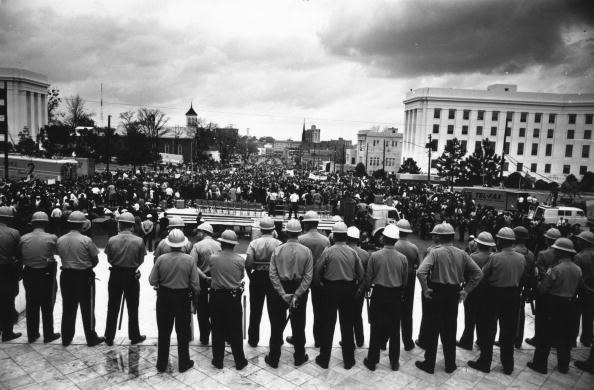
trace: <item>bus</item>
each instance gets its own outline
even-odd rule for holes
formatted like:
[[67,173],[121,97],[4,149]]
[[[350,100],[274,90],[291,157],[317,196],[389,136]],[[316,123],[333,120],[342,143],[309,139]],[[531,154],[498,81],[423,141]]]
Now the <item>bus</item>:
[[[29,178],[36,179],[58,181],[66,181],[75,180],[77,176],[78,161],[74,159],[49,159],[26,156],[14,154],[8,154],[8,171],[10,179],[25,179]],[[4,156],[0,156],[3,174],[5,168],[5,161]]]

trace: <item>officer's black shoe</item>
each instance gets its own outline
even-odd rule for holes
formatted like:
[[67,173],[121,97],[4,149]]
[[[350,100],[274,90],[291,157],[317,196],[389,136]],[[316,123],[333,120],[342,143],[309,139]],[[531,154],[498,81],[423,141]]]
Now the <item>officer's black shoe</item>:
[[503,369],[503,373],[506,375],[511,375],[513,372],[513,366],[511,367],[506,367],[508,368],[504,367]]
[[415,344],[422,349],[426,349],[425,348],[424,344],[421,343],[419,339],[417,339],[416,341],[415,339]]
[[581,370],[594,374],[594,364],[592,364],[587,361],[575,361],[575,366]]
[[585,340],[581,339],[580,342],[584,347],[591,347],[592,345],[592,340]]
[[204,346],[208,346],[209,342],[207,338],[206,340],[201,339],[200,342],[201,345]]
[[363,347],[364,343],[364,340],[359,340],[361,341],[356,341],[356,346],[360,348]]
[[449,374],[454,372],[457,368],[457,365],[452,365],[454,366],[446,366],[445,371],[445,372]]
[[499,347],[500,347],[500,341],[494,341],[493,344],[494,346]]
[[236,370],[240,371],[248,365],[248,363],[247,359],[245,359],[237,364],[236,365]]
[[515,343],[515,348],[517,349],[521,349],[522,345],[522,343],[523,342],[519,341]]
[[156,367],[158,372],[162,373],[166,371],[167,369],[167,364],[166,364],[163,366],[157,365]]
[[273,368],[278,368],[278,362],[273,362],[269,356],[270,355],[266,355],[264,359],[266,364]]
[[105,340],[105,344],[108,346],[113,346],[114,342],[114,340],[112,339],[107,339],[107,337]]
[[250,340],[248,340],[248,343],[251,347],[256,348],[258,346],[258,342],[254,342]]
[[327,369],[328,369],[328,363],[324,363],[320,355],[318,355],[315,359],[316,364],[322,368]]
[[146,336],[144,335],[140,335],[139,337],[131,340],[131,344],[133,345],[141,343],[145,341],[146,340]]
[[28,336],[28,342],[30,343],[34,343],[38,338],[39,340],[40,334],[36,334],[38,335]]
[[215,368],[219,369],[223,369],[223,365],[222,361],[221,363],[216,363],[214,359],[212,361],[211,359],[211,363]]
[[2,334],[2,341],[5,342],[13,340],[18,338],[22,336],[22,333],[18,332],[16,333],[14,332],[10,334]]
[[354,360],[347,363],[347,362],[344,363],[344,367],[347,371],[348,370],[355,366],[355,362]]
[[296,367],[300,366],[309,360],[309,357],[306,353],[304,356],[300,358],[296,358],[294,363]]
[[61,334],[59,333],[54,333],[48,336],[49,337],[44,337],[44,343],[50,343],[60,338],[61,336]]
[[368,358],[364,358],[363,363],[363,365],[369,369],[371,371],[375,371],[376,369],[376,365],[369,362]]
[[179,367],[179,372],[182,373],[188,370],[194,366],[194,361],[190,359],[188,363],[184,365]]
[[469,345],[465,343],[461,343],[459,340],[457,343],[456,341],[456,346],[462,349],[468,350],[471,351],[473,350],[472,344]]
[[380,348],[383,352],[384,351],[387,349],[387,343],[383,344],[380,346]]
[[557,368],[559,372],[563,374],[567,374],[569,370],[569,367],[567,366],[564,367],[558,366],[558,368]]
[[533,370],[542,374],[547,374],[547,368],[538,367],[534,362],[527,362],[527,367]]
[[531,346],[536,347],[536,340],[533,336],[533,338],[527,338],[526,337],[525,342]]
[[105,340],[105,338],[103,337],[98,337],[98,338],[91,342],[86,344],[90,347],[93,347],[98,345],[104,342]]
[[287,336],[286,339],[287,343],[291,344],[292,346],[294,342],[293,341],[293,336]]
[[410,342],[406,342],[404,343],[404,347],[405,351],[410,351],[414,349],[415,347],[415,343],[411,340]]
[[392,371],[398,371],[399,369],[399,362],[397,361],[391,363],[391,367]]
[[67,340],[69,341],[62,339],[62,344],[64,347],[68,347],[71,343],[72,340]]
[[416,360],[415,365],[417,368],[430,374],[434,374],[434,367],[429,367],[429,365],[424,361],[417,361]]
[[478,361],[468,361],[468,363],[467,363],[469,367],[482,372],[486,373],[490,373],[490,367],[485,367],[487,366],[482,364]]

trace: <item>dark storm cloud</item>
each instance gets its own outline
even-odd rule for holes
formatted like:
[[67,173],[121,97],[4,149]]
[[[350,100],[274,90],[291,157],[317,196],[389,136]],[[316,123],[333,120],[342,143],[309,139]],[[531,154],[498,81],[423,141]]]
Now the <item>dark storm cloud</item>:
[[421,0],[378,4],[374,3],[362,11],[345,10],[335,14],[330,20],[328,26],[320,35],[322,45],[331,53],[382,69],[390,76],[415,76],[419,75],[475,72],[486,73],[519,73],[533,65],[553,66],[563,64],[569,74],[577,71],[566,61],[575,61],[578,69],[594,59],[591,44],[566,44],[565,36],[572,31],[591,31],[594,24],[594,3],[590,0],[563,0],[523,1],[514,0],[456,1],[429,1]]

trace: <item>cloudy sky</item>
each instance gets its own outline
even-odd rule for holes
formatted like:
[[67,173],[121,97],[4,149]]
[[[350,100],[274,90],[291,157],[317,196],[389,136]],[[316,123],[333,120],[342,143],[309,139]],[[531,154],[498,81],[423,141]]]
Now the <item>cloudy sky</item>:
[[144,106],[161,108],[169,117],[169,125],[182,124],[191,100],[200,116],[222,125],[233,124],[243,135],[249,127],[251,135],[299,139],[304,118],[307,126],[314,124],[322,129],[322,139],[341,137],[356,140],[356,131],[374,126],[393,126],[403,129],[404,107],[402,103],[407,90],[424,87],[481,88],[496,82],[518,84],[519,90],[550,92],[594,92],[594,10],[590,0],[404,0],[400,1],[246,0],[231,1],[221,0],[122,0],[118,1],[68,0],[0,0],[0,66],[20,67],[46,74],[65,97],[77,93],[86,99],[100,126],[100,86],[103,82],[104,125],[110,113],[116,118],[120,112]]

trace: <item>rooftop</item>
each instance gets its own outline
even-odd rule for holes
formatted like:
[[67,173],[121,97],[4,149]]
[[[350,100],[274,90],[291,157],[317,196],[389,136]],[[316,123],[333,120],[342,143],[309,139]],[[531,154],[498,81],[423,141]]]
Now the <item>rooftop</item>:
[[4,67],[0,67],[0,80],[24,80],[32,82],[32,83],[44,85],[46,87],[50,86],[47,76],[40,73],[35,72],[24,69],[18,68]]

